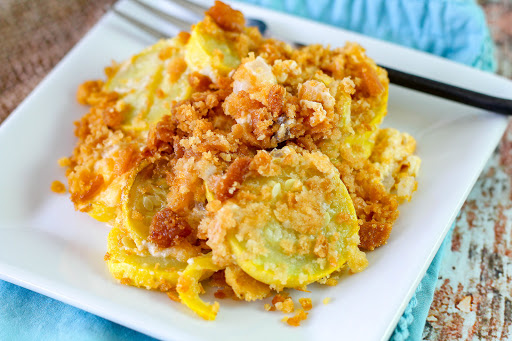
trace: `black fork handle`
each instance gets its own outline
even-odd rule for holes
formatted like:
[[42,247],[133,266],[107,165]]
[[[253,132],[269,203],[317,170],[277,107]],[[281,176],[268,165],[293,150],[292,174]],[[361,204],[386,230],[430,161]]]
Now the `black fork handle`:
[[385,66],[380,66],[386,69],[391,83],[411,89],[426,93],[468,105],[508,116],[512,115],[512,100],[488,95],[451,85],[401,71]]

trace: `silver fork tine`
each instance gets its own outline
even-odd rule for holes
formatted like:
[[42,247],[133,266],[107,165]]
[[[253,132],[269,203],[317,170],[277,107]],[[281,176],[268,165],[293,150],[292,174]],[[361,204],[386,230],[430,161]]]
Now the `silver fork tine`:
[[[168,2],[172,2],[179,5],[184,8],[195,14],[201,18],[203,17],[205,12],[207,11],[209,7],[205,7],[187,0],[167,0]],[[212,0],[212,4],[213,6],[213,2]]]
[[155,37],[159,39],[165,39],[169,38],[169,35],[161,31],[155,29],[143,23],[137,19],[118,10],[114,7],[110,9],[119,16],[131,23],[133,25],[137,27]]
[[191,23],[183,20],[181,19],[164,12],[139,0],[131,0],[151,13],[172,24],[179,28],[180,30],[187,31],[190,29]]

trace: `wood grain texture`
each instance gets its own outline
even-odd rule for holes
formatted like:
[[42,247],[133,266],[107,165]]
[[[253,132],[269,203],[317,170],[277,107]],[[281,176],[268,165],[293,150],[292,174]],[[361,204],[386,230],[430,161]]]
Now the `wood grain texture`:
[[[451,247],[445,254],[442,263],[433,303],[431,307],[423,337],[427,340],[512,340],[512,313],[511,309],[512,275],[512,209],[510,176],[512,172],[512,160],[504,160],[502,154],[512,152],[512,127],[509,126],[507,133],[498,151],[494,153],[465,203],[457,219],[453,233]],[[471,305],[465,307],[458,304],[467,297]]]
[[478,0],[485,12],[492,36],[497,48],[496,51],[496,55],[498,62],[497,69],[497,73],[502,75],[508,78],[512,78],[512,0]]
[[0,35],[1,39],[0,50],[0,123],[4,120],[44,77],[97,21],[105,11],[105,6],[112,4],[115,0],[0,0]]
[[[435,294],[423,335],[423,340],[512,340],[512,125],[509,125],[501,143],[488,162],[457,218],[450,248],[445,254],[442,262]],[[479,0],[483,7],[496,45],[496,54],[498,61],[497,73],[512,79],[512,0]]]

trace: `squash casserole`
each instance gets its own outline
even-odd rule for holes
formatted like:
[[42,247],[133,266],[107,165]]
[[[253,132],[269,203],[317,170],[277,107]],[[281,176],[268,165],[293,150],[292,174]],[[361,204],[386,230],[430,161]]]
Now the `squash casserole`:
[[105,68],[106,80],[85,81],[78,89],[77,100],[91,108],[76,124],[75,132],[78,141],[71,157],[60,161],[65,166],[71,197],[76,209],[111,226],[105,259],[111,274],[123,284],[167,292],[205,319],[214,320],[220,305],[205,302],[200,297],[203,281],[222,283],[236,298],[249,301],[262,299],[288,288],[302,289],[312,282],[324,283],[337,271],[349,269],[352,274],[361,271],[368,265],[365,253],[385,244],[399,213],[397,205],[410,199],[417,186],[416,177],[421,160],[414,155],[415,139],[392,128],[378,128],[386,115],[389,82],[385,70],[377,66],[356,43],[333,49],[319,45],[294,48],[284,42],[262,37],[256,28],[246,27],[243,14],[218,1],[205,14],[204,20],[193,26],[190,33],[183,32],[171,39],[160,41],[123,62]]

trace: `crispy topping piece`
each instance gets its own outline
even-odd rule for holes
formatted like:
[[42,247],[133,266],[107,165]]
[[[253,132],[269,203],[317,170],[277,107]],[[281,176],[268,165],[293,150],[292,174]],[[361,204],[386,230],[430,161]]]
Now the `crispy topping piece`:
[[220,201],[224,201],[232,197],[235,193],[239,185],[242,183],[245,176],[249,170],[249,165],[252,159],[248,157],[240,157],[235,160],[228,168],[223,176],[220,177],[215,183],[213,187],[214,197]]
[[210,78],[208,76],[200,74],[199,72],[192,72],[188,77],[188,81],[190,85],[195,91],[199,92],[206,91],[212,82]]
[[93,174],[87,173],[83,176],[81,185],[82,191],[78,193],[72,193],[71,198],[74,202],[87,200],[93,197],[100,189],[104,182],[104,177],[100,174]]
[[244,28],[245,24],[245,19],[241,11],[235,10],[228,5],[220,1],[215,1],[214,6],[209,9],[206,13],[208,15],[215,21],[218,26],[227,31],[238,32],[242,32]]
[[92,104],[91,102],[91,98],[95,95],[100,93],[102,89],[104,83],[100,80],[95,80],[93,81],[87,81],[80,85],[77,91],[76,97],[78,102],[81,104]]
[[261,299],[268,297],[271,293],[269,286],[263,283],[256,280],[244,272],[240,267],[236,266],[231,266],[226,268],[225,273],[226,281],[231,287],[238,298],[243,299],[247,301],[251,301]]
[[53,181],[51,185],[51,190],[55,193],[62,194],[66,192],[66,190],[65,185],[61,182],[57,180],[55,181]]
[[287,324],[291,326],[296,327],[300,326],[301,322],[307,319],[308,315],[308,313],[303,310],[298,310],[296,314],[292,317],[291,318],[287,317],[283,318],[283,321],[287,323]]
[[177,244],[180,239],[184,239],[192,233],[192,230],[188,223],[169,208],[165,208],[155,214],[150,225],[150,233],[148,239],[150,241],[162,248],[167,248]]
[[370,66],[362,67],[362,75],[365,88],[369,96],[377,96],[383,93],[385,90],[384,86],[381,83],[378,77],[378,75],[374,68]]
[[187,69],[187,65],[183,57],[176,57],[169,62],[167,70],[169,74],[169,81],[173,83],[177,81],[185,71]]
[[311,298],[299,298],[299,302],[304,310],[307,311],[311,310],[312,308],[312,302]]

